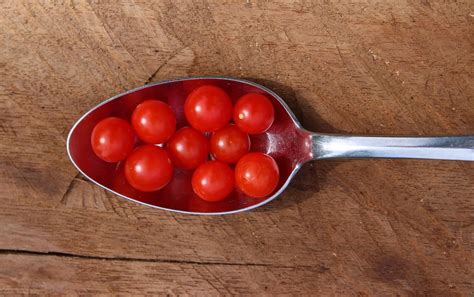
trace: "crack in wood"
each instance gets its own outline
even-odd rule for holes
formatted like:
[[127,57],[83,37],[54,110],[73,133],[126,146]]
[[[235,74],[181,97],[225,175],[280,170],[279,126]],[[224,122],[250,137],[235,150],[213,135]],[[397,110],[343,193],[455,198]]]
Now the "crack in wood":
[[148,84],[153,81],[153,80],[162,68],[168,64],[169,62],[170,61],[178,55],[182,50],[186,48],[187,47],[182,47],[172,53],[169,58],[168,58],[161,64],[157,67],[157,68],[149,77],[145,82],[144,85]]
[[315,270],[321,273],[327,272],[331,269],[323,265],[312,266],[310,265],[281,265],[266,263],[250,263],[228,262],[193,261],[189,260],[159,259],[128,257],[115,257],[93,256],[62,252],[48,251],[47,252],[15,249],[0,249],[0,255],[13,255],[36,256],[44,256],[55,257],[72,258],[90,260],[120,261],[129,262],[142,262],[164,264],[193,265],[225,266],[237,266],[260,267],[284,269],[300,269]]
[[66,204],[69,195],[72,191],[75,186],[75,182],[78,181],[85,182],[91,184],[92,184],[92,182],[80,173],[77,173],[76,176],[73,177],[70,182],[60,201],[60,204]]
[[74,187],[75,181],[78,179],[81,174],[79,172],[77,175],[72,178],[66,190],[62,196],[60,202],[60,204],[66,204],[67,200],[67,198]]
[[73,178],[76,180],[77,180],[83,181],[87,183],[94,184],[90,181],[92,180],[90,180],[80,173],[79,173]]

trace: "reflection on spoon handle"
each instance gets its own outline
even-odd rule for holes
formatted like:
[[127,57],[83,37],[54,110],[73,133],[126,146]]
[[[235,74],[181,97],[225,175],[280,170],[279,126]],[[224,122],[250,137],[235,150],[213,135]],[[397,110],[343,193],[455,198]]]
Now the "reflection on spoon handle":
[[474,135],[464,136],[417,137],[395,136],[358,136],[340,135],[322,134],[314,133],[312,136],[312,145],[313,159],[344,158],[402,158],[425,159],[455,160],[474,161]]

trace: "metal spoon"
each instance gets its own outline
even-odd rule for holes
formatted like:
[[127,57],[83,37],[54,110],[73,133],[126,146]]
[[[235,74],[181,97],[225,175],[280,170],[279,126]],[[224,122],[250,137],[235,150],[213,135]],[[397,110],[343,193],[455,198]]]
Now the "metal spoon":
[[[474,161],[474,136],[416,137],[360,136],[322,134],[308,131],[303,128],[282,98],[272,91],[256,83],[240,79],[216,77],[202,77],[180,79],[149,84],[115,96],[101,103],[82,116],[72,127],[67,140],[67,151],[72,162],[81,173],[93,182],[108,191],[135,202],[152,207],[181,213],[217,215],[236,213],[253,209],[270,202],[281,194],[304,163],[313,160],[333,158],[406,158],[456,160]],[[251,136],[252,150],[264,152],[275,158],[280,168],[280,182],[273,195],[260,199],[250,198],[237,191],[221,202],[206,202],[196,197],[192,190],[190,181],[192,172],[181,170],[176,170],[172,181],[162,190],[151,193],[143,193],[133,189],[126,181],[120,164],[107,163],[98,159],[92,151],[90,141],[91,131],[97,122],[108,116],[117,116],[129,120],[134,107],[146,99],[160,99],[168,103],[175,111],[177,116],[178,128],[186,125],[183,109],[185,97],[196,87],[205,84],[213,84],[225,89],[234,101],[243,94],[253,92],[265,94],[273,103],[275,110],[275,120],[270,130],[263,134]]]

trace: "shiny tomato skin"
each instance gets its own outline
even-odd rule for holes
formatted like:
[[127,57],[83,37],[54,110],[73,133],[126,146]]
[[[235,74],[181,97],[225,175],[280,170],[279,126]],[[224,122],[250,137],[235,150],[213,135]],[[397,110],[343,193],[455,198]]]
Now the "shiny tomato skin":
[[91,145],[94,152],[99,158],[107,162],[117,162],[126,158],[129,153],[133,150],[135,139],[135,135],[132,128],[128,122],[122,119],[115,117],[108,117],[97,123],[92,132],[91,137]]
[[235,105],[233,115],[233,119],[236,125],[243,131],[249,134],[258,134],[263,133],[270,128],[274,120],[274,109],[270,100],[264,95],[256,93],[249,93],[239,98]]
[[278,184],[279,178],[279,172],[278,165],[272,157],[264,153],[252,152],[242,157],[238,162],[235,168],[235,181],[237,188],[241,190],[245,194],[251,197],[258,198],[264,197],[269,195],[274,191]]
[[173,176],[173,166],[165,149],[152,145],[145,145],[135,149],[128,157],[125,162],[125,177],[129,184],[136,189],[143,192],[151,192],[159,190],[167,185]]
[[213,132],[223,127],[228,124],[232,116],[232,102],[226,92],[220,88],[212,85],[204,85],[192,91],[188,96],[185,102],[184,109],[186,118],[192,127],[203,132]]
[[187,169],[191,169],[195,168],[206,161],[208,159],[209,151],[209,141],[203,134],[203,133],[191,127],[184,127],[176,132],[167,143],[167,149],[171,160],[176,167]]
[[131,121],[134,129],[141,140],[150,144],[161,144],[168,140],[176,130],[176,117],[174,111],[170,108],[168,104],[158,100],[146,100],[138,105],[133,112]]
[[193,190],[201,199],[212,202],[225,199],[232,191],[234,187],[234,171],[225,163],[220,161],[214,160],[200,165],[194,172],[192,178],[192,184]]
[[248,134],[240,130],[237,126],[233,125],[228,125],[213,133],[210,140],[211,146],[211,152],[214,158],[221,161],[232,164],[237,162],[240,158],[248,152],[250,148],[250,140]]

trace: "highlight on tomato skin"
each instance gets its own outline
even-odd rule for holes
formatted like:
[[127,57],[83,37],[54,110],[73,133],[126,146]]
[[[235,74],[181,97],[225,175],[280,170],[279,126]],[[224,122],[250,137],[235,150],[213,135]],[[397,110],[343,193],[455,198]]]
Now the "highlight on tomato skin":
[[134,129],[140,139],[145,142],[151,144],[160,144],[165,142],[172,136],[176,129],[176,117],[174,112],[168,104],[158,100],[146,100],[138,105],[133,112],[131,120]]
[[239,160],[235,168],[235,182],[238,189],[250,197],[259,198],[265,197],[271,194],[277,187],[279,180],[279,169],[277,164],[273,158],[267,154],[256,152],[252,152],[247,154]]
[[140,191],[147,192],[151,192],[159,190],[166,186],[170,181],[173,175],[173,166],[165,149],[152,145],[145,145],[137,148],[128,156],[125,162],[125,175],[126,179],[131,186]]
[[166,147],[169,153],[170,158],[175,166],[184,169],[193,169],[203,163],[208,159],[209,151],[209,140],[205,137],[203,133],[191,127],[183,127],[174,134],[168,142]]
[[128,122],[120,118],[114,117],[108,117],[96,124],[91,134],[91,145],[93,150],[97,157],[107,162],[117,162],[125,159],[129,153],[133,150],[135,139],[135,134],[132,128]]
[[219,201],[224,199],[234,190],[234,173],[227,163],[215,160],[212,160],[200,165],[194,172],[192,178],[192,184],[193,190],[201,199],[212,202],[213,201]]
[[226,92],[217,86],[209,85],[205,85],[197,88],[190,93],[186,99],[184,109],[186,118],[192,127],[202,132],[213,132],[227,125],[232,117],[232,103],[230,98]]
[[274,114],[275,114],[273,106],[270,100],[264,95],[257,93],[250,93],[245,95],[244,95],[238,99],[235,105],[233,113],[233,119],[236,125],[243,131],[249,134],[258,134],[266,132],[272,125],[274,120]]
[[247,133],[242,131],[235,125],[230,124],[220,129],[213,133],[210,140],[211,148],[211,152],[214,158],[221,161],[232,164],[237,162],[240,158],[248,152],[250,148],[250,139]]

